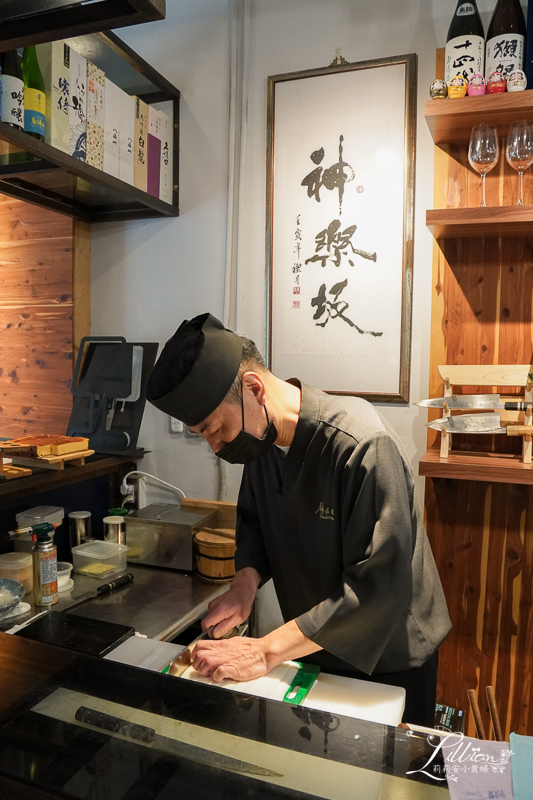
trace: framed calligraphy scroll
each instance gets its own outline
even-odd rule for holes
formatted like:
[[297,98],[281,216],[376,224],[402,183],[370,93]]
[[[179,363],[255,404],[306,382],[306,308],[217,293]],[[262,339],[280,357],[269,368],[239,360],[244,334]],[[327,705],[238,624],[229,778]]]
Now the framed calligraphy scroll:
[[376,402],[408,402],[411,328],[416,92],[416,54],[401,56],[268,77],[267,241],[267,362],[274,373],[283,379],[294,376],[334,394],[354,394]]

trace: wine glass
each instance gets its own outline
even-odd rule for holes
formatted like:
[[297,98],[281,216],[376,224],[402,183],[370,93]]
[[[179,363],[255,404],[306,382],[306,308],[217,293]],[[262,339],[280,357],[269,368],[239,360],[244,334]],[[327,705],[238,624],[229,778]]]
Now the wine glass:
[[527,120],[520,120],[510,125],[506,149],[506,158],[511,167],[518,171],[519,179],[519,194],[517,204],[523,204],[523,173],[533,162],[533,127]]
[[480,124],[473,128],[471,134],[468,155],[468,159],[472,168],[481,175],[482,181],[482,198],[480,203],[480,207],[486,207],[485,194],[485,176],[497,163],[499,156],[499,146],[497,129],[486,124]]

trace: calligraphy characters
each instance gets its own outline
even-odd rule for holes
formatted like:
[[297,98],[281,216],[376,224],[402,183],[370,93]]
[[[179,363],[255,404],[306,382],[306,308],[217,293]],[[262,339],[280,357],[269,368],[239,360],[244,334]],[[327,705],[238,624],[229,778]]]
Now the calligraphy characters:
[[361,334],[368,334],[375,337],[381,337],[384,332],[380,332],[369,330],[364,330],[355,324],[352,320],[345,316],[345,311],[349,309],[349,304],[343,300],[338,300],[340,295],[346,287],[348,283],[347,279],[336,284],[329,290],[328,294],[332,295],[332,301],[326,297],[326,284],[321,285],[317,295],[311,301],[311,306],[317,308],[312,318],[319,321],[326,313],[326,317],[320,322],[316,322],[316,325],[324,328],[329,321],[337,318],[341,320]]
[[[320,189],[323,187],[331,191],[337,188],[339,195],[339,216],[342,212],[342,204],[345,183],[353,180],[355,176],[353,169],[348,163],[343,161],[343,147],[342,143],[345,138],[341,135],[339,138],[339,161],[324,170],[321,166],[318,166],[302,180],[301,186],[307,186],[307,193],[308,197],[315,197],[316,201],[320,203]],[[312,153],[310,157],[314,164],[319,165],[324,157],[324,148],[320,148]]]
[[340,231],[341,224],[340,220],[333,220],[326,229],[319,232],[315,238],[316,246],[316,252],[314,256],[306,259],[305,264],[316,262],[321,262],[321,266],[325,267],[327,260],[331,260],[336,267],[341,267],[341,257],[346,255],[349,265],[354,267],[354,261],[349,258],[348,251],[349,247],[352,254],[357,255],[365,259],[376,262],[377,256],[376,252],[370,252],[354,248],[351,242],[351,238],[357,229],[356,225],[349,226],[344,231]]
[[468,81],[472,75],[481,71],[484,60],[484,49],[485,45],[484,41],[481,37],[475,36],[465,38],[462,36],[456,38],[456,43],[448,42],[446,49],[446,58],[445,71],[449,80],[456,75],[460,74]]
[[519,61],[519,56],[518,47],[519,43],[517,39],[511,39],[507,38],[500,41],[496,41],[493,46],[493,51],[492,58],[499,60],[494,71],[498,71],[506,75],[519,68],[517,64]]
[[24,90],[23,88],[19,91],[12,91],[10,94],[12,101],[10,109],[10,114],[14,121],[22,128],[24,124]]
[[[377,262],[377,252],[355,248],[351,240],[357,230],[357,224],[342,226],[341,217],[346,184],[354,180],[355,172],[351,165],[344,159],[344,135],[339,135],[338,161],[325,169],[321,165],[326,152],[323,147],[312,152],[310,157],[316,168],[306,175],[300,183],[307,189],[307,197],[321,203],[321,190],[338,191],[338,218],[334,219],[315,235],[315,252],[304,261],[305,266],[316,264],[323,268],[330,263],[340,270],[355,266],[354,255],[371,262]],[[362,335],[381,336],[383,332],[362,329],[344,314],[349,307],[348,301],[338,298],[348,285],[348,278],[332,285],[328,293],[333,299],[326,297],[326,284],[322,282],[317,294],[311,301],[311,307],[315,309],[313,316],[316,325],[324,328],[331,319],[339,319]],[[295,283],[299,283],[301,265],[299,256],[301,232],[298,241],[298,263],[293,265]],[[299,308],[299,304],[293,302],[293,308]],[[301,219],[298,215],[298,226]]]
[[69,113],[69,82],[65,77],[60,77],[58,82],[59,90],[59,95],[57,103],[57,108],[65,114],[68,115]]

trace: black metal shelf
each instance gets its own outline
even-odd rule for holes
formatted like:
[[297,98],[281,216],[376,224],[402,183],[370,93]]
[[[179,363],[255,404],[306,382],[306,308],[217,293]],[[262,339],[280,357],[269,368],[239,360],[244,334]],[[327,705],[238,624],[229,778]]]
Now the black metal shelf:
[[4,143],[0,157],[0,193],[32,203],[87,222],[126,220],[178,216],[179,112],[179,91],[111,31],[66,39],[75,50],[105,72],[113,82],[129,94],[138,96],[147,103],[171,102],[172,106],[174,132],[173,145],[174,170],[173,175],[173,203],[169,204],[92,166],[32,137],[20,130],[0,121],[0,142]]
[[111,28],[115,28],[164,19],[166,11],[166,0],[123,0],[119,3],[114,0],[100,0],[96,3],[87,3],[80,0],[2,0],[0,7],[0,23],[2,40],[0,50],[19,48],[28,45],[61,39],[67,36],[79,35]]

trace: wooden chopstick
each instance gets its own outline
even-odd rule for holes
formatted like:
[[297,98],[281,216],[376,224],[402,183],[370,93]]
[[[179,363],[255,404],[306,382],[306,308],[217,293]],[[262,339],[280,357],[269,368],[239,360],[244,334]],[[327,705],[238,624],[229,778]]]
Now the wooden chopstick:
[[471,709],[473,716],[477,734],[477,738],[481,740],[485,740],[486,736],[481,716],[480,711],[475,692],[476,691],[472,689],[468,689],[467,693]]
[[491,685],[486,687],[486,692],[492,724],[495,736],[497,741],[504,741],[499,717],[496,702],[494,689]]

